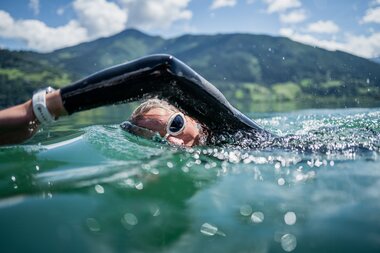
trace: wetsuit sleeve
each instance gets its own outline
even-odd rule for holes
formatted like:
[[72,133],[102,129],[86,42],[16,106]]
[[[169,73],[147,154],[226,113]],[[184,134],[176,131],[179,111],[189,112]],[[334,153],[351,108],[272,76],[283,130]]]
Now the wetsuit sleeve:
[[153,55],[119,65],[103,70],[76,82],[71,85],[61,89],[61,94],[64,106],[69,114],[101,106],[134,101],[144,98],[149,98],[156,97],[166,100],[179,108],[191,116],[197,119],[207,125],[211,131],[218,132],[232,132],[240,130],[253,130],[256,132],[266,132],[262,128],[231,105],[217,88],[203,78],[189,67],[174,57],[169,55]]

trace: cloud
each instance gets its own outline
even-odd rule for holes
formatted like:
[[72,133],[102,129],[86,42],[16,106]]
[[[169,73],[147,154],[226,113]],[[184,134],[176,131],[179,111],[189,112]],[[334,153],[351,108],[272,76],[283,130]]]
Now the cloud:
[[[110,36],[124,30],[127,26],[148,29],[157,29],[168,28],[175,22],[179,20],[189,20],[192,16],[192,12],[187,8],[190,0],[118,0],[118,2],[113,2],[106,0],[76,0],[71,4],[57,9],[57,15],[62,15],[66,8],[73,8],[75,15],[75,19],[70,20],[67,24],[57,27],[50,27],[38,20],[32,19],[25,19],[16,20],[7,12],[0,10],[0,37],[20,40],[24,41],[29,49],[46,52],[92,40],[101,37]],[[39,1],[30,1],[30,5],[36,6],[39,5]]]
[[333,40],[322,40],[315,37],[309,34],[306,34],[298,33],[292,29],[288,28],[284,28],[280,29],[280,34],[284,36],[288,37],[295,41],[314,46],[316,46],[327,49],[328,50],[344,50],[344,45]]
[[121,5],[128,10],[129,17],[129,21],[128,26],[143,29],[158,29],[167,28],[171,25],[176,21],[181,20],[188,20],[192,18],[192,12],[186,8],[191,0],[119,0]]
[[306,29],[310,32],[319,33],[323,33],[330,34],[337,33],[340,29],[333,21],[327,20],[320,20],[316,22],[309,24],[308,28]]
[[[380,6],[377,7],[368,9],[366,12],[365,16],[362,18],[362,22],[365,23],[380,23]],[[380,0],[378,0],[378,3],[380,3]]]
[[263,0],[266,5],[267,3],[267,12],[270,13],[281,12],[285,11],[289,9],[296,8],[301,6],[301,2],[298,0]]
[[348,35],[347,38],[348,44],[347,42],[346,50],[354,54],[360,55],[364,57],[371,58],[377,57],[380,56],[380,32],[375,32],[368,36],[360,35],[361,36]]
[[32,9],[35,15],[39,15],[40,9],[39,4],[39,0],[30,0],[28,5],[30,9],[31,8]]
[[211,9],[216,9],[229,6],[230,7],[232,7],[236,5],[236,0],[214,0],[210,8]]
[[0,24],[0,37],[23,40],[26,43],[28,48],[43,52],[47,52],[64,47],[70,46],[101,37],[112,35],[125,29],[127,20],[127,12],[115,4],[104,0],[75,0],[72,5],[77,17],[77,20],[71,20],[65,25],[57,27],[50,27],[38,20],[31,19],[23,20],[14,20],[9,13],[0,10],[0,20],[3,20]]
[[77,21],[73,20],[69,21],[69,23],[63,26],[53,28],[46,26],[43,22],[36,20],[14,20],[7,12],[0,10],[0,20],[3,20],[0,24],[0,36],[7,38],[20,39],[26,42],[27,46],[30,48],[45,52],[51,51],[58,48],[74,45],[86,40],[87,38],[87,32]]
[[114,3],[103,0],[77,0],[73,2],[73,6],[74,10],[77,15],[79,22],[88,32],[89,38],[95,38],[107,36],[112,35],[125,29],[127,20],[127,12]]
[[306,14],[304,10],[303,9],[299,9],[285,14],[281,14],[280,17],[280,21],[283,23],[293,24],[302,22],[303,21],[306,19]]
[[283,28],[280,30],[280,34],[289,38],[295,41],[314,46],[317,46],[331,51],[338,50],[345,51],[350,53],[356,55],[367,58],[371,58],[376,57],[380,55],[380,44],[377,42],[380,41],[380,32],[375,32],[368,36],[360,35],[347,34],[343,41],[339,42],[335,40],[326,40],[320,39],[309,34],[305,34],[299,33],[289,28]]

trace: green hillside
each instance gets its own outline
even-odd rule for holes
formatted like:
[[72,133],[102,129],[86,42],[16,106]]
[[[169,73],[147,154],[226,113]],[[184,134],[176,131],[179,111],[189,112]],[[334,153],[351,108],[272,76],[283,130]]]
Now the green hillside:
[[[41,54],[29,52],[18,52],[0,51],[0,64],[1,92],[0,105],[7,105],[16,102],[10,98],[12,93],[6,93],[10,78],[23,90],[23,94],[30,93],[39,82],[31,82],[27,76],[20,75],[16,70],[36,75],[44,75],[45,79],[41,80],[41,86],[45,86],[47,82],[60,86],[67,79],[77,79],[107,67],[149,54],[160,53],[167,53],[172,54],[189,65],[219,88],[229,99],[236,103],[267,102],[303,100],[313,100],[320,98],[372,99],[374,101],[380,97],[380,64],[339,51],[333,52],[301,44],[282,37],[275,37],[264,35],[239,34],[197,35],[186,35],[168,40],[157,36],[150,36],[133,29],[129,29],[109,38],[105,38],[52,52],[47,54]],[[7,67],[3,66],[5,58],[13,59],[13,65]],[[32,69],[28,65],[32,65],[36,68]],[[9,72],[11,68],[15,72]],[[8,80],[2,77],[7,76]]]
[[0,50],[0,107],[3,107],[23,102],[30,98],[34,91],[39,88],[50,85],[55,86],[55,87],[65,85],[71,82],[70,75],[64,71],[56,68],[57,67],[41,63],[30,57],[28,52],[14,52],[6,50]]

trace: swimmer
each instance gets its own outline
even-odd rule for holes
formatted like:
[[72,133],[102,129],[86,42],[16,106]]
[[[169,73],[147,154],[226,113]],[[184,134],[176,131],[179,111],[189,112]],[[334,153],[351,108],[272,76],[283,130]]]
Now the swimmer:
[[138,107],[132,115],[130,121],[121,125],[123,129],[138,133],[149,131],[153,133],[158,132],[161,137],[172,144],[186,146],[205,145],[215,136],[226,134],[247,133],[253,143],[260,143],[269,139],[272,135],[231,105],[219,90],[189,67],[171,55],[152,55],[112,67],[96,73],[59,90],[45,89],[34,94],[32,99],[22,104],[0,111],[0,145],[21,143],[34,135],[40,125],[47,125],[51,124],[60,117],[68,115],[81,111],[108,105],[136,101],[142,99],[158,98],[145,103]]

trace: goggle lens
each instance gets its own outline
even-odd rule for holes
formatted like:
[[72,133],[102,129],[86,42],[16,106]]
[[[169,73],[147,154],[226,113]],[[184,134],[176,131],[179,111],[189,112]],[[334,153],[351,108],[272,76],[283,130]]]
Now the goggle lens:
[[174,117],[169,126],[169,129],[171,133],[176,133],[182,130],[184,126],[185,122],[185,121],[182,115],[180,114],[179,114]]

